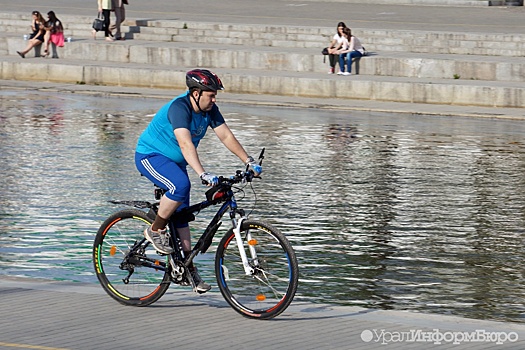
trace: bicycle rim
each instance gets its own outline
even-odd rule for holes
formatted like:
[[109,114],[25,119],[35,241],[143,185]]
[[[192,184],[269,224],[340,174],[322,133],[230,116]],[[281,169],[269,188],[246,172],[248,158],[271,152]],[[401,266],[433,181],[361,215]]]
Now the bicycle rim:
[[[154,248],[146,241],[142,242],[144,229],[151,225],[151,221],[144,212],[136,209],[125,209],[112,215],[101,225],[95,240],[93,250],[93,259],[95,271],[100,283],[108,294],[121,303],[126,305],[145,306],[157,301],[169,287],[170,281],[169,274],[166,270],[167,262],[167,257],[158,255]],[[129,253],[135,245],[139,249],[133,249],[134,254]]]
[[[246,275],[241,259],[235,237],[232,229],[223,237],[217,250],[215,270],[220,291],[229,304],[238,312],[246,317],[253,318],[267,319],[275,317],[285,310],[292,301],[296,291],[298,282],[298,266],[293,249],[283,234],[269,224],[255,221],[245,221],[242,226],[241,233],[250,265],[255,271],[251,275]],[[258,261],[252,259],[248,246],[254,247]]]

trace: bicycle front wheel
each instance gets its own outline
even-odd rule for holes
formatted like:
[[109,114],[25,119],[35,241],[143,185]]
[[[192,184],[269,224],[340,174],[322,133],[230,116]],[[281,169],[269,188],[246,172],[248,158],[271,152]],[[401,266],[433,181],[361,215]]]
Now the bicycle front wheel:
[[229,230],[221,240],[216,252],[215,271],[219,288],[223,296],[233,309],[248,318],[270,319],[282,313],[290,304],[294,298],[298,283],[298,265],[295,254],[291,245],[283,234],[271,225],[258,221],[243,221],[241,229],[241,234],[243,249],[246,253],[249,265],[249,273],[245,271],[233,229]]
[[151,224],[151,220],[143,211],[136,209],[125,209],[111,215],[101,226],[94,241],[93,252],[93,261],[96,274],[99,281],[106,292],[113,298],[124,305],[145,306],[157,301],[166,292],[170,284],[170,274],[168,268],[167,256],[160,256],[149,242],[144,239],[143,232]]

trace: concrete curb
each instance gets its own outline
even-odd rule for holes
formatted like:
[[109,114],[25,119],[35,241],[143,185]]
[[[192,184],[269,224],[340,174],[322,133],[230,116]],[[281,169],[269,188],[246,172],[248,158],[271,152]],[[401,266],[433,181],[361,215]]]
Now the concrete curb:
[[[301,98],[284,96],[249,94],[234,94],[227,91],[219,95],[220,105],[227,104],[274,107],[310,108],[345,111],[351,112],[356,111],[375,113],[387,113],[434,116],[448,116],[474,118],[487,118],[517,120],[525,120],[525,108],[500,108],[465,106],[385,102],[348,99],[324,98]],[[149,98],[168,100],[182,93],[183,89],[165,89],[83,85],[75,84],[64,84],[47,82],[4,80],[0,80],[0,90],[20,90],[49,92],[63,94],[85,94],[97,96],[119,96]]]

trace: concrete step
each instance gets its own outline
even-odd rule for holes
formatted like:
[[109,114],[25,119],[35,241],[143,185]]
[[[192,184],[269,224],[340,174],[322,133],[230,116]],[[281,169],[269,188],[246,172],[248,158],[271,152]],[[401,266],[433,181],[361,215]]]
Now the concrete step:
[[[323,44],[328,45],[334,33],[334,28],[288,27],[256,26],[215,24],[211,23],[205,24],[177,21],[141,21],[132,37],[139,40],[192,42],[205,43],[218,43],[251,46],[300,47],[319,48]],[[525,35],[508,34],[462,33],[394,30],[373,30],[358,28],[353,28],[353,33],[360,38],[364,46],[370,50],[447,53],[486,55],[525,56]]]
[[[225,68],[215,68],[215,72],[220,75],[228,92],[237,93],[324,98],[359,99],[373,101],[380,101],[492,107],[512,107],[523,108],[525,100],[525,85],[521,82],[502,82],[456,79],[424,79],[420,78],[360,75],[347,76],[329,75],[322,73],[313,73],[267,70],[249,70]],[[86,60],[28,58],[24,59],[12,56],[0,56],[0,79],[11,80],[45,81],[77,84],[178,89],[185,89],[185,72],[193,67],[180,62],[176,65],[158,65],[131,63],[90,61]]]
[[[504,6],[507,2],[504,0],[368,0],[367,3],[372,4],[399,5],[416,5],[439,6],[463,6],[468,7],[473,6],[477,7],[494,6]],[[363,0],[331,0],[334,2],[342,2],[351,4],[354,3],[358,4],[363,3]],[[312,0],[305,0],[308,1]]]
[[[186,66],[217,68],[325,73],[329,65],[317,49],[302,48],[286,49],[275,47],[249,47],[230,45],[170,42],[166,43],[132,40],[121,42],[106,43],[102,40],[77,39],[59,49],[59,56],[70,59],[104,62],[136,63],[149,65],[174,66],[182,64]],[[361,59],[358,65],[353,64],[353,72],[363,75],[391,76],[415,78],[460,79],[521,82],[525,82],[525,61],[509,57],[433,54],[379,51]],[[26,43],[18,36],[11,37],[1,34],[0,41],[5,40],[7,49],[1,54],[17,56],[15,52],[25,47]]]
[[[128,20],[123,28],[127,38],[151,41],[169,41],[214,44],[253,46],[320,48],[327,45],[333,35],[334,28],[320,27],[282,26],[188,22],[179,20]],[[369,51],[399,51],[448,54],[510,56],[519,57],[525,56],[525,35],[520,34],[482,33],[458,33],[427,31],[387,30],[374,30],[353,28],[354,34],[359,37]],[[65,36],[84,37],[90,35],[92,18],[77,16],[64,16]],[[17,15],[0,13],[0,23],[6,32],[27,33],[29,28],[29,16]]]
[[[85,22],[79,22],[79,18],[73,18],[73,22],[66,22],[66,18],[62,19],[63,23],[65,36],[73,36],[84,37],[90,35],[91,31],[92,31],[90,19],[85,17],[80,18]],[[0,13],[0,25],[5,28],[4,33],[17,33],[21,35],[31,33],[31,29],[29,25],[30,21],[31,20],[21,19],[2,18],[3,13]],[[121,28],[124,33],[131,33],[138,32],[137,26],[132,26],[122,25]]]

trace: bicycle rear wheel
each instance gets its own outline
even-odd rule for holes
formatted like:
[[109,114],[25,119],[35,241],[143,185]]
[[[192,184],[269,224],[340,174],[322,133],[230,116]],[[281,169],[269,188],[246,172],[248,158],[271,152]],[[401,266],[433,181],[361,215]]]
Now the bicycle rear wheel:
[[[250,266],[254,272],[246,276],[233,230],[229,230],[221,240],[216,252],[215,271],[219,288],[223,296],[232,308],[244,316],[249,318],[270,319],[282,313],[290,304],[294,298],[298,283],[298,264],[292,247],[284,235],[275,228],[266,223],[258,221],[244,221],[241,228],[241,235]],[[254,250],[257,258],[252,254]]]
[[143,211],[136,209],[125,209],[115,213],[105,220],[98,231],[93,245],[93,261],[96,274],[99,281],[106,292],[113,298],[124,305],[145,306],[157,301],[166,292],[170,284],[170,275],[168,269],[167,257],[158,255],[156,251],[143,236],[144,229],[151,225],[151,221]]

